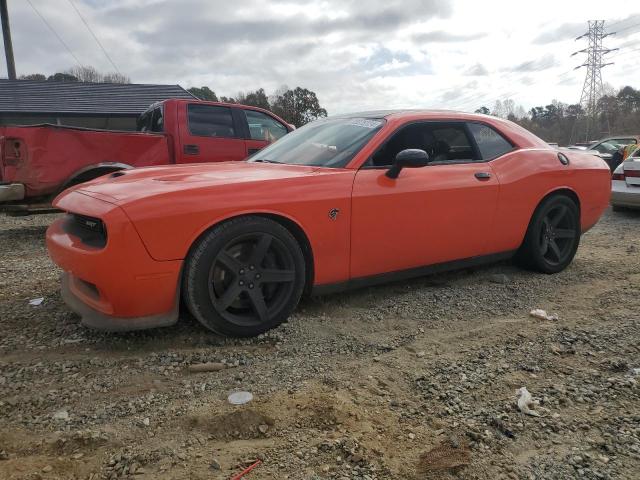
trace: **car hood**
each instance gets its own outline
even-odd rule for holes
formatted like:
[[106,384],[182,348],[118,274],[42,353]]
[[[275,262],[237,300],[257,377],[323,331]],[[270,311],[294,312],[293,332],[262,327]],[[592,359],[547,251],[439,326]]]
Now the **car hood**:
[[340,170],[306,166],[247,162],[225,162],[214,164],[190,164],[143,168],[121,171],[106,175],[92,181],[80,185],[77,190],[95,197],[118,204],[178,191],[197,189],[207,189],[218,186],[230,186],[316,175],[320,171]]

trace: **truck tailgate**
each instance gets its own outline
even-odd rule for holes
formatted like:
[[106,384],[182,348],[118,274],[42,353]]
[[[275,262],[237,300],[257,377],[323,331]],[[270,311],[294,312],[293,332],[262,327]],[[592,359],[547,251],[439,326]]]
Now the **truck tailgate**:
[[136,167],[154,165],[165,165],[170,163],[167,137],[162,134],[156,134],[121,131],[97,130],[50,125],[4,127],[2,138],[4,148],[0,157],[2,164],[0,169],[3,182],[23,183],[28,197],[49,195],[58,192],[68,181],[81,172],[100,166]]

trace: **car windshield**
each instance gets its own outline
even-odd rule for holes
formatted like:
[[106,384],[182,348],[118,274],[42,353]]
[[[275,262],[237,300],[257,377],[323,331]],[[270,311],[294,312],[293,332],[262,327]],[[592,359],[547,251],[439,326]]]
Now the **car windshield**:
[[335,118],[318,120],[308,124],[283,137],[276,142],[253,155],[248,161],[342,168],[346,166],[349,162],[376,133],[383,126],[385,121],[379,118]]
[[618,150],[619,146],[611,143],[605,142],[602,143],[597,145],[592,148],[600,153],[612,153]]

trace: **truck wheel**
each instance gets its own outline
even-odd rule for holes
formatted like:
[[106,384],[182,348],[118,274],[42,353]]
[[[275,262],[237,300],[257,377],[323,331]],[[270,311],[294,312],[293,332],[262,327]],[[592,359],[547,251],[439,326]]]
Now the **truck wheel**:
[[206,327],[220,334],[243,337],[254,336],[273,328],[287,319],[297,305],[303,291],[305,282],[305,262],[301,248],[291,233],[279,223],[263,217],[249,216],[230,220],[215,227],[201,237],[192,248],[185,263],[184,276],[184,300],[193,315]]
[[531,220],[523,243],[516,257],[520,264],[529,269],[549,274],[560,272],[569,265],[574,257],[578,247],[581,233],[580,226],[579,210],[574,200],[565,195],[558,194],[547,198],[537,208]]

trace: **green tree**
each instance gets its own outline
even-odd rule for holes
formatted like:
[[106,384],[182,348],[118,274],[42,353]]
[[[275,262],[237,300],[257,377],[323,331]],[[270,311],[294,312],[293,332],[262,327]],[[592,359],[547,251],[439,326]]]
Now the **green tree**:
[[236,99],[238,103],[258,107],[268,110],[272,109],[268,98],[263,88],[259,88],[258,90],[244,94],[238,94]]
[[475,113],[481,114],[490,115],[491,112],[490,109],[485,106],[483,106],[475,110]]
[[616,97],[619,105],[623,112],[628,113],[636,111],[640,111],[640,90],[637,90],[630,86],[626,86],[617,93]]
[[22,75],[18,78],[21,80],[27,80],[44,81],[48,78],[44,75],[39,73],[35,73],[35,74]]
[[271,102],[271,110],[286,121],[298,127],[303,125],[318,118],[327,116],[327,111],[321,107],[318,99],[315,93],[305,88],[297,87],[292,91],[286,87],[282,87],[274,96]]
[[67,82],[79,82],[78,78],[71,74],[62,72],[58,72],[46,78],[48,81]]
[[211,90],[208,86],[204,86],[200,87],[192,87],[187,90],[196,97],[201,100],[212,101],[217,102],[218,98],[215,93],[215,92]]

